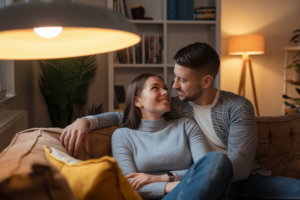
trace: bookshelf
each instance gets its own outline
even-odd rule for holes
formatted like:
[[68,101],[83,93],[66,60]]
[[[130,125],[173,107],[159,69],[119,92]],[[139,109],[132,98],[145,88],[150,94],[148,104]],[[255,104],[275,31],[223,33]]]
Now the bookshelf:
[[[216,20],[211,21],[199,20],[195,21],[177,20],[167,20],[167,0],[126,0],[127,8],[130,22],[135,24],[141,34],[148,35],[163,36],[163,62],[159,64],[146,64],[144,57],[145,54],[144,49],[145,42],[142,40],[142,51],[143,60],[142,64],[123,64],[115,63],[114,52],[108,53],[108,108],[109,112],[121,112],[123,111],[114,109],[114,85],[123,85],[125,89],[125,93],[128,85],[137,75],[144,73],[153,73],[163,77],[169,89],[171,89],[171,85],[174,78],[174,66],[173,57],[178,50],[192,43],[199,42],[204,42],[210,44],[217,52],[220,56],[220,20],[221,0],[194,0],[194,8],[199,7],[216,6]],[[154,20],[133,20],[131,14],[131,7],[139,4],[145,7],[145,17],[150,17]],[[218,74],[215,81],[215,87],[220,88],[220,75]],[[107,3],[109,9],[113,9],[113,0],[108,0]]]

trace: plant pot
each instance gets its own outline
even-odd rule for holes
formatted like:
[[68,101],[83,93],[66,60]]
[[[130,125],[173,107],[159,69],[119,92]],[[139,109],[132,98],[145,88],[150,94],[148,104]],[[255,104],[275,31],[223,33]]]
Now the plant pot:
[[300,73],[295,73],[293,79],[294,82],[300,82]]

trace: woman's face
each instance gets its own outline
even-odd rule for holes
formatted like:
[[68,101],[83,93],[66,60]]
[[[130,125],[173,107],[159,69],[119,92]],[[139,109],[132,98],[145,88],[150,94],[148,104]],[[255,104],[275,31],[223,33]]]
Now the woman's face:
[[142,90],[140,97],[136,97],[135,101],[135,105],[141,109],[142,114],[142,118],[148,120],[156,120],[161,118],[163,114],[169,111],[170,111],[170,102],[171,98],[167,90],[167,88],[163,81],[160,78],[156,77],[149,77],[146,81]]

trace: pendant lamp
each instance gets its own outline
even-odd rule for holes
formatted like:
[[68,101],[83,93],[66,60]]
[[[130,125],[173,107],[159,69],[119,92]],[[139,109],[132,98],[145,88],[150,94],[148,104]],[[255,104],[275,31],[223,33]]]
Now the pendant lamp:
[[46,59],[63,58],[98,54],[122,49],[136,44],[140,41],[140,37],[137,28],[122,15],[109,9],[74,2],[70,0],[27,0],[23,2],[4,6],[0,8],[0,59],[7,60],[23,60]]

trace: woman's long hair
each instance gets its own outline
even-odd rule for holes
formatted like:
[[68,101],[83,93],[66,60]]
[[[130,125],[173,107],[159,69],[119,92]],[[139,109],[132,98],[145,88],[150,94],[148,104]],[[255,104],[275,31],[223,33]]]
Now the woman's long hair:
[[[160,76],[153,74],[148,73],[144,73],[135,78],[128,86],[127,88],[125,104],[124,109],[123,127],[131,128],[132,129],[136,129],[139,127],[142,117],[141,111],[140,108],[135,106],[135,96],[140,97],[142,91],[144,87],[144,85],[146,81],[149,77],[157,77],[161,79],[164,83],[164,81]],[[168,112],[164,114],[165,119],[168,120],[170,119],[169,114],[169,112]]]

